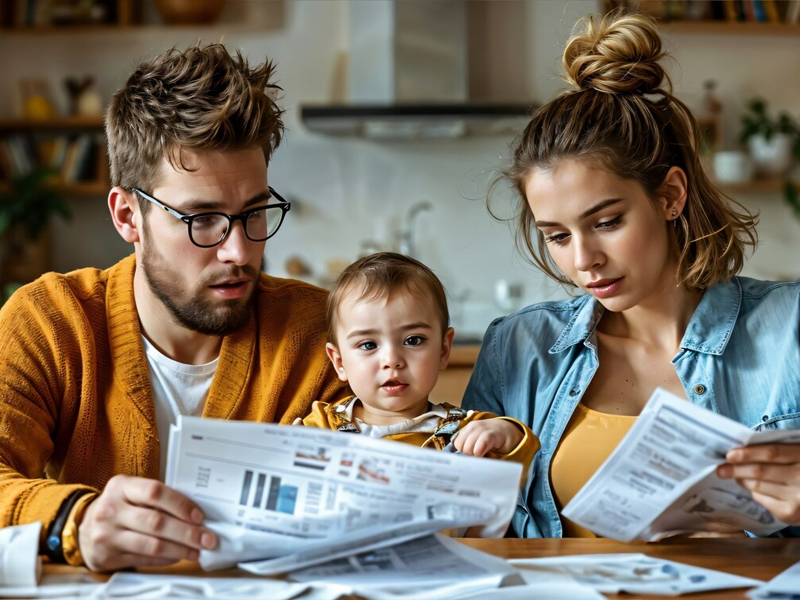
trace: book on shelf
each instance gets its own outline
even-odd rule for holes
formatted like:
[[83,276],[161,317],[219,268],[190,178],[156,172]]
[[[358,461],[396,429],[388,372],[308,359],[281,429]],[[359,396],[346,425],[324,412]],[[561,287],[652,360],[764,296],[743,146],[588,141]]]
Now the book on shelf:
[[756,22],[757,20],[755,13],[754,4],[754,0],[741,0],[743,15],[744,13],[744,20],[748,22]]
[[7,140],[0,140],[0,180],[10,180],[12,176],[12,168],[10,160],[10,153],[7,146]]
[[763,5],[766,17],[766,21],[770,23],[777,23],[781,22],[780,12],[779,12],[776,0],[763,0]]
[[35,148],[33,148],[29,139],[24,136],[14,135],[3,140],[5,153],[10,167],[10,173],[11,177],[16,177],[26,175],[34,171],[38,164]]
[[42,163],[53,169],[60,171],[64,163],[68,143],[66,136],[59,136],[51,140],[48,154],[42,156]]
[[66,183],[91,180],[95,175],[95,169],[98,150],[99,146],[92,135],[87,133],[80,135],[71,142],[67,148],[63,166],[61,170],[62,180]]
[[756,22],[763,23],[767,22],[767,16],[766,11],[763,0],[752,0],[752,3],[754,19]]
[[791,0],[788,5],[787,10],[785,22],[791,24],[796,24],[800,23],[800,0]]
[[724,4],[726,20],[732,22],[738,21],[739,17],[737,9],[737,5],[735,0],[724,0]]

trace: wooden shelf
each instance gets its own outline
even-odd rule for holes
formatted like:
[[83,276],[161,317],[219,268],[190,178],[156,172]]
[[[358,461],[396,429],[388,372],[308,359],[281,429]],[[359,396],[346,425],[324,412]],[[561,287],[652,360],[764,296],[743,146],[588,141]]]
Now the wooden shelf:
[[[91,197],[106,196],[111,188],[110,182],[102,181],[77,181],[79,182],[59,183],[48,184],[48,187],[52,188],[62,195],[68,197]],[[7,193],[10,189],[10,184],[6,181],[0,181],[0,193]]]
[[[46,0],[0,0],[0,35],[17,36],[47,36],[118,33],[123,32],[163,32],[171,30],[212,30],[218,34],[221,29],[225,31],[260,32],[281,30],[285,22],[285,0],[228,2],[218,19],[211,23],[168,23],[159,13],[157,0],[105,0],[106,4],[114,9],[107,15],[111,21],[93,22],[85,14],[82,19],[55,25],[49,24],[47,19],[28,21],[26,12],[31,3],[44,3]],[[6,2],[11,6],[5,7]],[[29,23],[42,23],[37,25]]]
[[101,196],[105,197],[108,193],[111,187],[110,182],[98,181],[89,181],[85,182],[78,182],[55,184],[53,187],[65,196],[79,196],[83,197],[94,196]]
[[743,22],[713,21],[676,21],[668,22],[664,21],[659,24],[660,29],[667,34],[677,33],[682,34],[718,34],[741,35],[793,35],[800,36],[800,24]]
[[101,115],[97,117],[60,117],[41,121],[17,119],[0,119],[0,130],[5,131],[58,131],[73,130],[102,129],[104,126],[104,119]]
[[65,33],[73,34],[102,32],[111,31],[117,31],[127,28],[131,26],[112,24],[82,24],[78,25],[50,26],[6,26],[0,27],[0,33],[4,35],[47,35]]

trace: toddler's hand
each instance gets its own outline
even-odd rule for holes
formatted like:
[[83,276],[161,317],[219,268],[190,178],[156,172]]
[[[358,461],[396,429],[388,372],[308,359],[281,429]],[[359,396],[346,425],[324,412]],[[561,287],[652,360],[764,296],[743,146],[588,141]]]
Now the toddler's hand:
[[295,419],[292,424],[294,426],[304,426],[303,419],[298,417],[298,418]]
[[523,432],[514,424],[505,420],[495,418],[486,420],[474,421],[466,425],[458,434],[453,442],[457,450],[464,454],[481,457],[492,451],[502,454],[507,454],[511,452],[517,447],[524,437]]

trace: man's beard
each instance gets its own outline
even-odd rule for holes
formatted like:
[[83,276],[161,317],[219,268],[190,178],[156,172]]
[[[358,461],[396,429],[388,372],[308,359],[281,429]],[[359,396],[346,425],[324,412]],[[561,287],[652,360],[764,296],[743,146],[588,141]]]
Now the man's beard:
[[[247,324],[254,309],[254,301],[258,285],[259,273],[251,265],[235,266],[232,270],[202,278],[197,284],[195,289],[200,290],[226,279],[248,276],[253,282],[253,289],[249,297],[218,302],[212,302],[199,296],[188,297],[187,290],[181,287],[179,275],[170,269],[160,255],[152,251],[149,244],[143,243],[142,248],[141,268],[145,279],[154,295],[160,300],[169,311],[177,323],[188,329],[205,335],[224,336],[240,329]],[[260,270],[264,269],[263,257]]]

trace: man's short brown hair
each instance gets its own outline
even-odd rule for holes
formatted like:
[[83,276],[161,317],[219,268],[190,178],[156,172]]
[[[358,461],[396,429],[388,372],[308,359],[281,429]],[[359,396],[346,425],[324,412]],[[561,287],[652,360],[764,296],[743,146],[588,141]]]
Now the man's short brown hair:
[[380,252],[362,258],[349,265],[339,276],[329,294],[327,306],[328,338],[329,343],[336,344],[336,329],[338,322],[338,310],[345,298],[354,298],[355,302],[385,299],[398,290],[406,290],[430,299],[438,313],[443,336],[449,326],[449,314],[446,295],[443,285],[430,268],[413,258],[393,252]]
[[[252,69],[238,49],[233,57],[223,45],[218,43],[204,46],[197,45],[182,51],[173,48],[149,61],[140,63],[123,87],[114,94],[106,116],[106,128],[112,185],[130,189],[137,187],[149,192],[156,186],[161,159],[165,157],[173,167],[188,170],[182,162],[181,150],[235,151],[262,148],[267,162],[280,143],[284,127],[281,116],[283,112],[276,104],[275,97],[280,88],[270,81],[274,73],[274,65],[269,61]],[[150,203],[141,201],[143,213]]]

